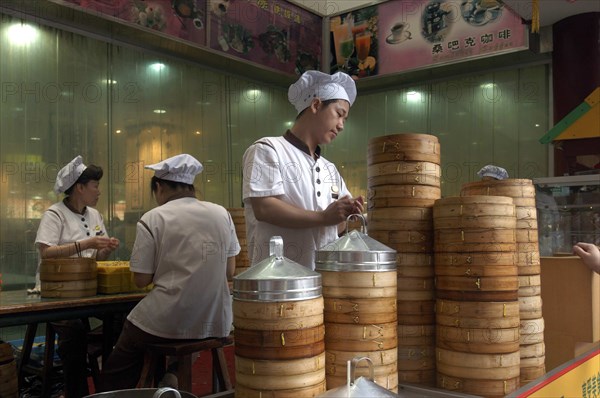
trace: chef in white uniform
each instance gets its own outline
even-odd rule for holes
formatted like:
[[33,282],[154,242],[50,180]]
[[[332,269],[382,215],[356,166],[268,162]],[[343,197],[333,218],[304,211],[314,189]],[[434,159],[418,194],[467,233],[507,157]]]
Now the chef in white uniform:
[[314,270],[314,251],[335,240],[350,214],[360,214],[363,210],[363,197],[352,197],[335,165],[321,156],[321,145],[330,143],[341,133],[356,95],[355,82],[347,74],[339,72],[333,75],[315,71],[307,71],[289,89],[287,97],[298,113],[295,123],[283,136],[262,138],[248,148],[243,157],[243,195],[248,243],[248,254],[253,265],[269,256],[269,241],[272,236],[282,236],[284,243],[284,256]]
[[[58,194],[65,193],[65,199],[52,205],[43,215],[39,225],[35,242],[38,250],[38,268],[36,272],[36,287],[28,292],[33,293],[39,292],[41,287],[39,278],[40,266],[42,259],[82,256],[105,260],[119,245],[119,240],[108,236],[102,217],[98,211],[90,206],[96,205],[100,195],[99,182],[103,175],[102,169],[94,165],[85,166],[81,156],[77,156],[60,170],[55,181],[54,191]],[[63,362],[63,370],[65,381],[65,393],[67,398],[80,397],[88,394],[86,353],[87,349],[87,326],[80,320],[66,320],[52,323],[58,335],[58,352]]]
[[143,215],[137,226],[137,232],[130,263],[136,285],[142,287],[153,284],[153,288],[128,316],[118,341],[103,370],[101,390],[106,391],[134,388],[138,382],[144,361],[145,346],[149,343],[169,341],[176,339],[198,339],[229,336],[232,325],[231,297],[227,282],[233,275],[235,267],[235,257],[240,250],[232,218],[225,208],[216,204],[198,200],[195,196],[194,177],[202,171],[202,164],[190,155],[182,154],[145,167],[155,171],[151,181],[151,188],[158,206]]

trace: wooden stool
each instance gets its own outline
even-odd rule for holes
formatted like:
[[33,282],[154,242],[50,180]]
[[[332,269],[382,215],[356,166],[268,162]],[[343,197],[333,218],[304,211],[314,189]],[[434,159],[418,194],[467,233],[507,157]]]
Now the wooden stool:
[[147,353],[141,379],[141,387],[155,387],[155,382],[158,383],[162,378],[166,371],[166,357],[175,357],[177,361],[178,366],[176,375],[178,379],[179,387],[182,391],[191,392],[192,388],[192,355],[198,352],[210,350],[212,355],[212,393],[230,390],[233,388],[229,375],[223,347],[233,343],[233,336],[223,338],[211,338],[200,340],[173,340],[172,342],[151,344],[147,346]]
[[28,364],[30,357],[34,340],[35,339],[38,325],[37,323],[28,324],[26,330],[21,355],[18,361],[17,367],[18,375],[18,382],[19,386],[24,386],[24,381],[25,373],[40,374],[42,381],[42,397],[48,397],[50,394],[50,389],[52,385],[51,375],[54,368],[54,358],[55,330],[48,321],[46,324],[45,343],[43,365],[42,369],[34,368]]

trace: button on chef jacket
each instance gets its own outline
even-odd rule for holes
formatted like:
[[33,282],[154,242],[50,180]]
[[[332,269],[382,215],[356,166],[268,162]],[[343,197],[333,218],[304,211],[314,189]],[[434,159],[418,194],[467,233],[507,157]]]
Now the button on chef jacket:
[[272,236],[282,236],[284,244],[284,256],[314,270],[315,250],[337,239],[337,226],[309,228],[287,228],[256,220],[249,198],[275,196],[291,205],[308,210],[323,211],[337,199],[350,194],[342,178],[334,164],[320,156],[320,147],[316,151],[316,160],[311,157],[308,147],[288,130],[283,137],[268,137],[258,140],[246,150],[243,159],[243,194],[248,244],[248,254],[252,264],[256,264],[269,256],[269,241]]

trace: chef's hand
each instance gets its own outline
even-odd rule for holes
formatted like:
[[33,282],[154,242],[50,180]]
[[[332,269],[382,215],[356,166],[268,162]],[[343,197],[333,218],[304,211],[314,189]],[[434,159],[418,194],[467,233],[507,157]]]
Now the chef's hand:
[[354,214],[361,214],[363,207],[363,197],[353,198],[347,195],[332,203],[325,209],[323,213],[325,225],[337,225],[346,220],[349,215]]
[[91,249],[95,249],[99,250],[108,249],[111,251],[116,249],[119,245],[119,240],[116,238],[112,238],[105,236],[95,236],[81,241],[81,250]]

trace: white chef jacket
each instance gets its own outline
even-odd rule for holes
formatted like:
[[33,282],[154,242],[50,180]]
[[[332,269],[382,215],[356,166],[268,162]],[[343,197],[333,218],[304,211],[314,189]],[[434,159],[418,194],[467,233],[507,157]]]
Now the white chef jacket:
[[145,213],[137,225],[137,233],[130,261],[131,272],[153,274],[153,288],[128,315],[127,319],[142,330],[156,336],[175,339],[200,339],[210,337],[224,337],[229,335],[233,319],[231,305],[231,298],[226,276],[227,258],[239,254],[240,248],[231,216],[223,207],[191,197],[185,197],[170,201]]
[[[61,201],[52,205],[44,212],[38,228],[35,242],[38,249],[38,267],[36,273],[39,277],[39,267],[41,263],[41,255],[39,255],[39,247],[41,243],[50,246],[56,246],[74,242],[96,236],[102,236],[106,235],[106,229],[103,222],[103,218],[97,210],[90,207],[86,207],[83,214],[78,214],[72,211]],[[82,257],[96,257],[97,249],[88,249],[81,252]]]
[[316,152],[317,156],[316,160],[311,156],[308,147],[289,131],[282,137],[268,137],[258,140],[246,150],[243,159],[243,195],[248,244],[248,255],[253,265],[270,256],[269,241],[272,236],[282,236],[284,245],[284,256],[309,268],[315,269],[315,250],[337,239],[337,226],[298,229],[281,227],[257,220],[252,209],[250,198],[274,196],[296,207],[314,211],[323,211],[337,199],[350,194],[343,179],[334,164],[321,157],[319,146]]

